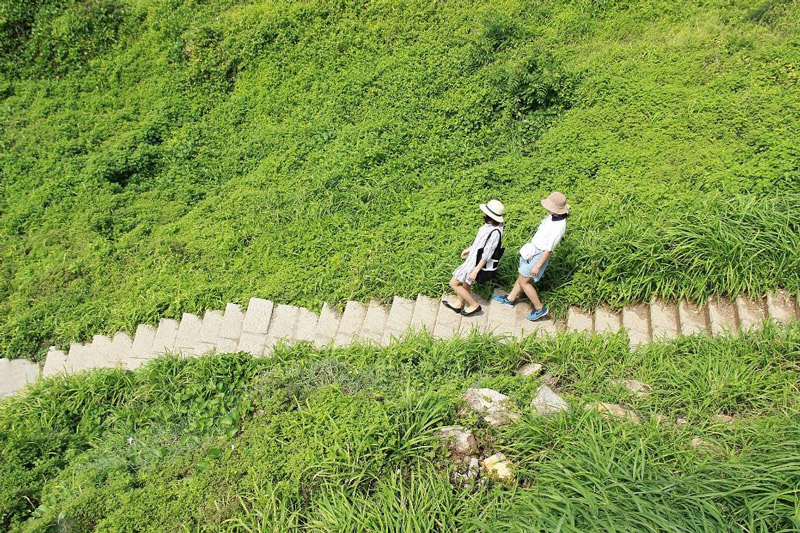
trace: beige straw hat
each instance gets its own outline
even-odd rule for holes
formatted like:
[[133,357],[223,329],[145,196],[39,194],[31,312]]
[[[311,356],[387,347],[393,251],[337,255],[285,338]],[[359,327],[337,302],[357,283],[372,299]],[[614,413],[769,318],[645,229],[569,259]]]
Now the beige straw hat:
[[480,209],[488,216],[494,220],[503,224],[504,220],[503,215],[505,210],[504,206],[499,200],[493,199],[486,204],[480,204]]
[[549,211],[556,214],[564,214],[569,212],[571,206],[567,204],[565,195],[559,192],[552,192],[549,196],[541,201],[541,205]]

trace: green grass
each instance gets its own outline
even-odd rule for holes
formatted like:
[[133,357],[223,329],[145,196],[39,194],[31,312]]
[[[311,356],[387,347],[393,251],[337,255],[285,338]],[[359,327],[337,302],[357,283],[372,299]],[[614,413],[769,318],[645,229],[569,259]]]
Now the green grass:
[[[794,325],[733,338],[690,337],[629,352],[625,335],[590,337],[576,334],[505,344],[490,336],[441,342],[420,335],[383,350],[365,347],[318,351],[305,344],[279,350],[271,360],[238,355],[155,360],[136,372],[105,370],[46,380],[0,405],[0,528],[11,531],[262,531],[729,531],[774,532],[800,529],[800,393],[800,327]],[[483,455],[502,451],[514,465],[515,482],[455,488],[448,481],[451,465],[433,430],[456,422],[472,428]],[[473,415],[458,416],[461,394],[470,386],[491,387],[510,395],[524,416],[514,426],[492,429]],[[529,406],[540,379],[516,376],[515,368],[527,361],[542,362],[573,410],[555,418],[534,417]],[[620,402],[638,410],[642,424],[606,420],[581,408],[589,401]],[[653,386],[652,396],[642,399],[609,382],[620,377],[639,379]],[[734,415],[733,426],[712,421],[718,412]],[[713,445],[706,451],[690,447],[695,436]],[[681,416],[689,420],[685,427],[674,423]]]
[[574,208],[567,234],[543,281],[546,301],[560,314],[568,304],[617,306],[655,296],[702,299],[710,295],[761,294],[778,286],[800,291],[800,208],[798,48],[798,2],[568,0],[430,3],[413,0],[368,2],[235,0],[38,0],[0,3],[0,354],[40,359],[48,346],[77,340],[257,296],[314,307],[326,301],[440,294],[479,224],[478,203],[497,196],[508,206],[507,254],[498,283],[507,286],[515,275],[516,251],[544,215],[537,201],[555,189],[564,191]]

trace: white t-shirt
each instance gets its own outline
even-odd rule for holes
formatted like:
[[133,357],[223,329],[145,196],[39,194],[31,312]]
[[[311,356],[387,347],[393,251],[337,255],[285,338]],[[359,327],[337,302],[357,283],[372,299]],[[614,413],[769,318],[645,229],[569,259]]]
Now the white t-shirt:
[[552,221],[552,215],[548,214],[540,223],[530,242],[539,250],[544,251],[553,251],[565,234],[566,226],[566,218],[556,221]]

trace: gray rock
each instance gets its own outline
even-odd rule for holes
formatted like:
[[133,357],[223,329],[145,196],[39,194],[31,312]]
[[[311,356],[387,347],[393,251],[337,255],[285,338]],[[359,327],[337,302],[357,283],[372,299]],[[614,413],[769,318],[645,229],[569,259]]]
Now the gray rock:
[[491,389],[483,388],[469,388],[464,395],[464,399],[467,405],[478,414],[483,415],[483,419],[493,427],[500,426],[518,420],[521,415],[511,407],[511,401],[509,397]]
[[527,377],[534,376],[538,376],[543,370],[543,366],[538,363],[527,363],[518,369],[517,372],[519,375]]
[[440,438],[448,443],[449,449],[452,455],[459,456],[465,456],[477,453],[477,445],[473,433],[469,430],[459,425],[442,427],[438,429],[437,433]]
[[611,384],[617,386],[621,386],[640,397],[646,397],[650,395],[652,391],[652,387],[649,385],[639,381],[630,379],[616,379],[611,381]]
[[712,417],[713,422],[728,424],[733,424],[734,420],[735,419],[731,416],[723,414],[717,414]]
[[601,414],[603,418],[610,419],[610,418],[625,419],[637,424],[641,421],[637,413],[618,404],[613,404],[601,402],[592,402],[584,406],[584,410],[595,410]]
[[569,405],[562,398],[546,385],[541,385],[538,389],[536,394],[530,406],[540,415],[549,415],[558,413],[564,411],[569,411]]

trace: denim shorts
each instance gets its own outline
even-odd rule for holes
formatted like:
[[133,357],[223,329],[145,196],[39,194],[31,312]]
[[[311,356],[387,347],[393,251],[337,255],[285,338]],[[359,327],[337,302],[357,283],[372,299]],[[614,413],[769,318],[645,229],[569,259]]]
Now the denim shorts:
[[543,275],[549,262],[549,257],[540,269],[538,275],[534,277],[532,277],[531,272],[533,268],[540,260],[543,252],[540,252],[527,261],[522,257],[520,257],[519,268],[518,270],[519,274],[525,277],[531,277],[534,282],[538,282]]

